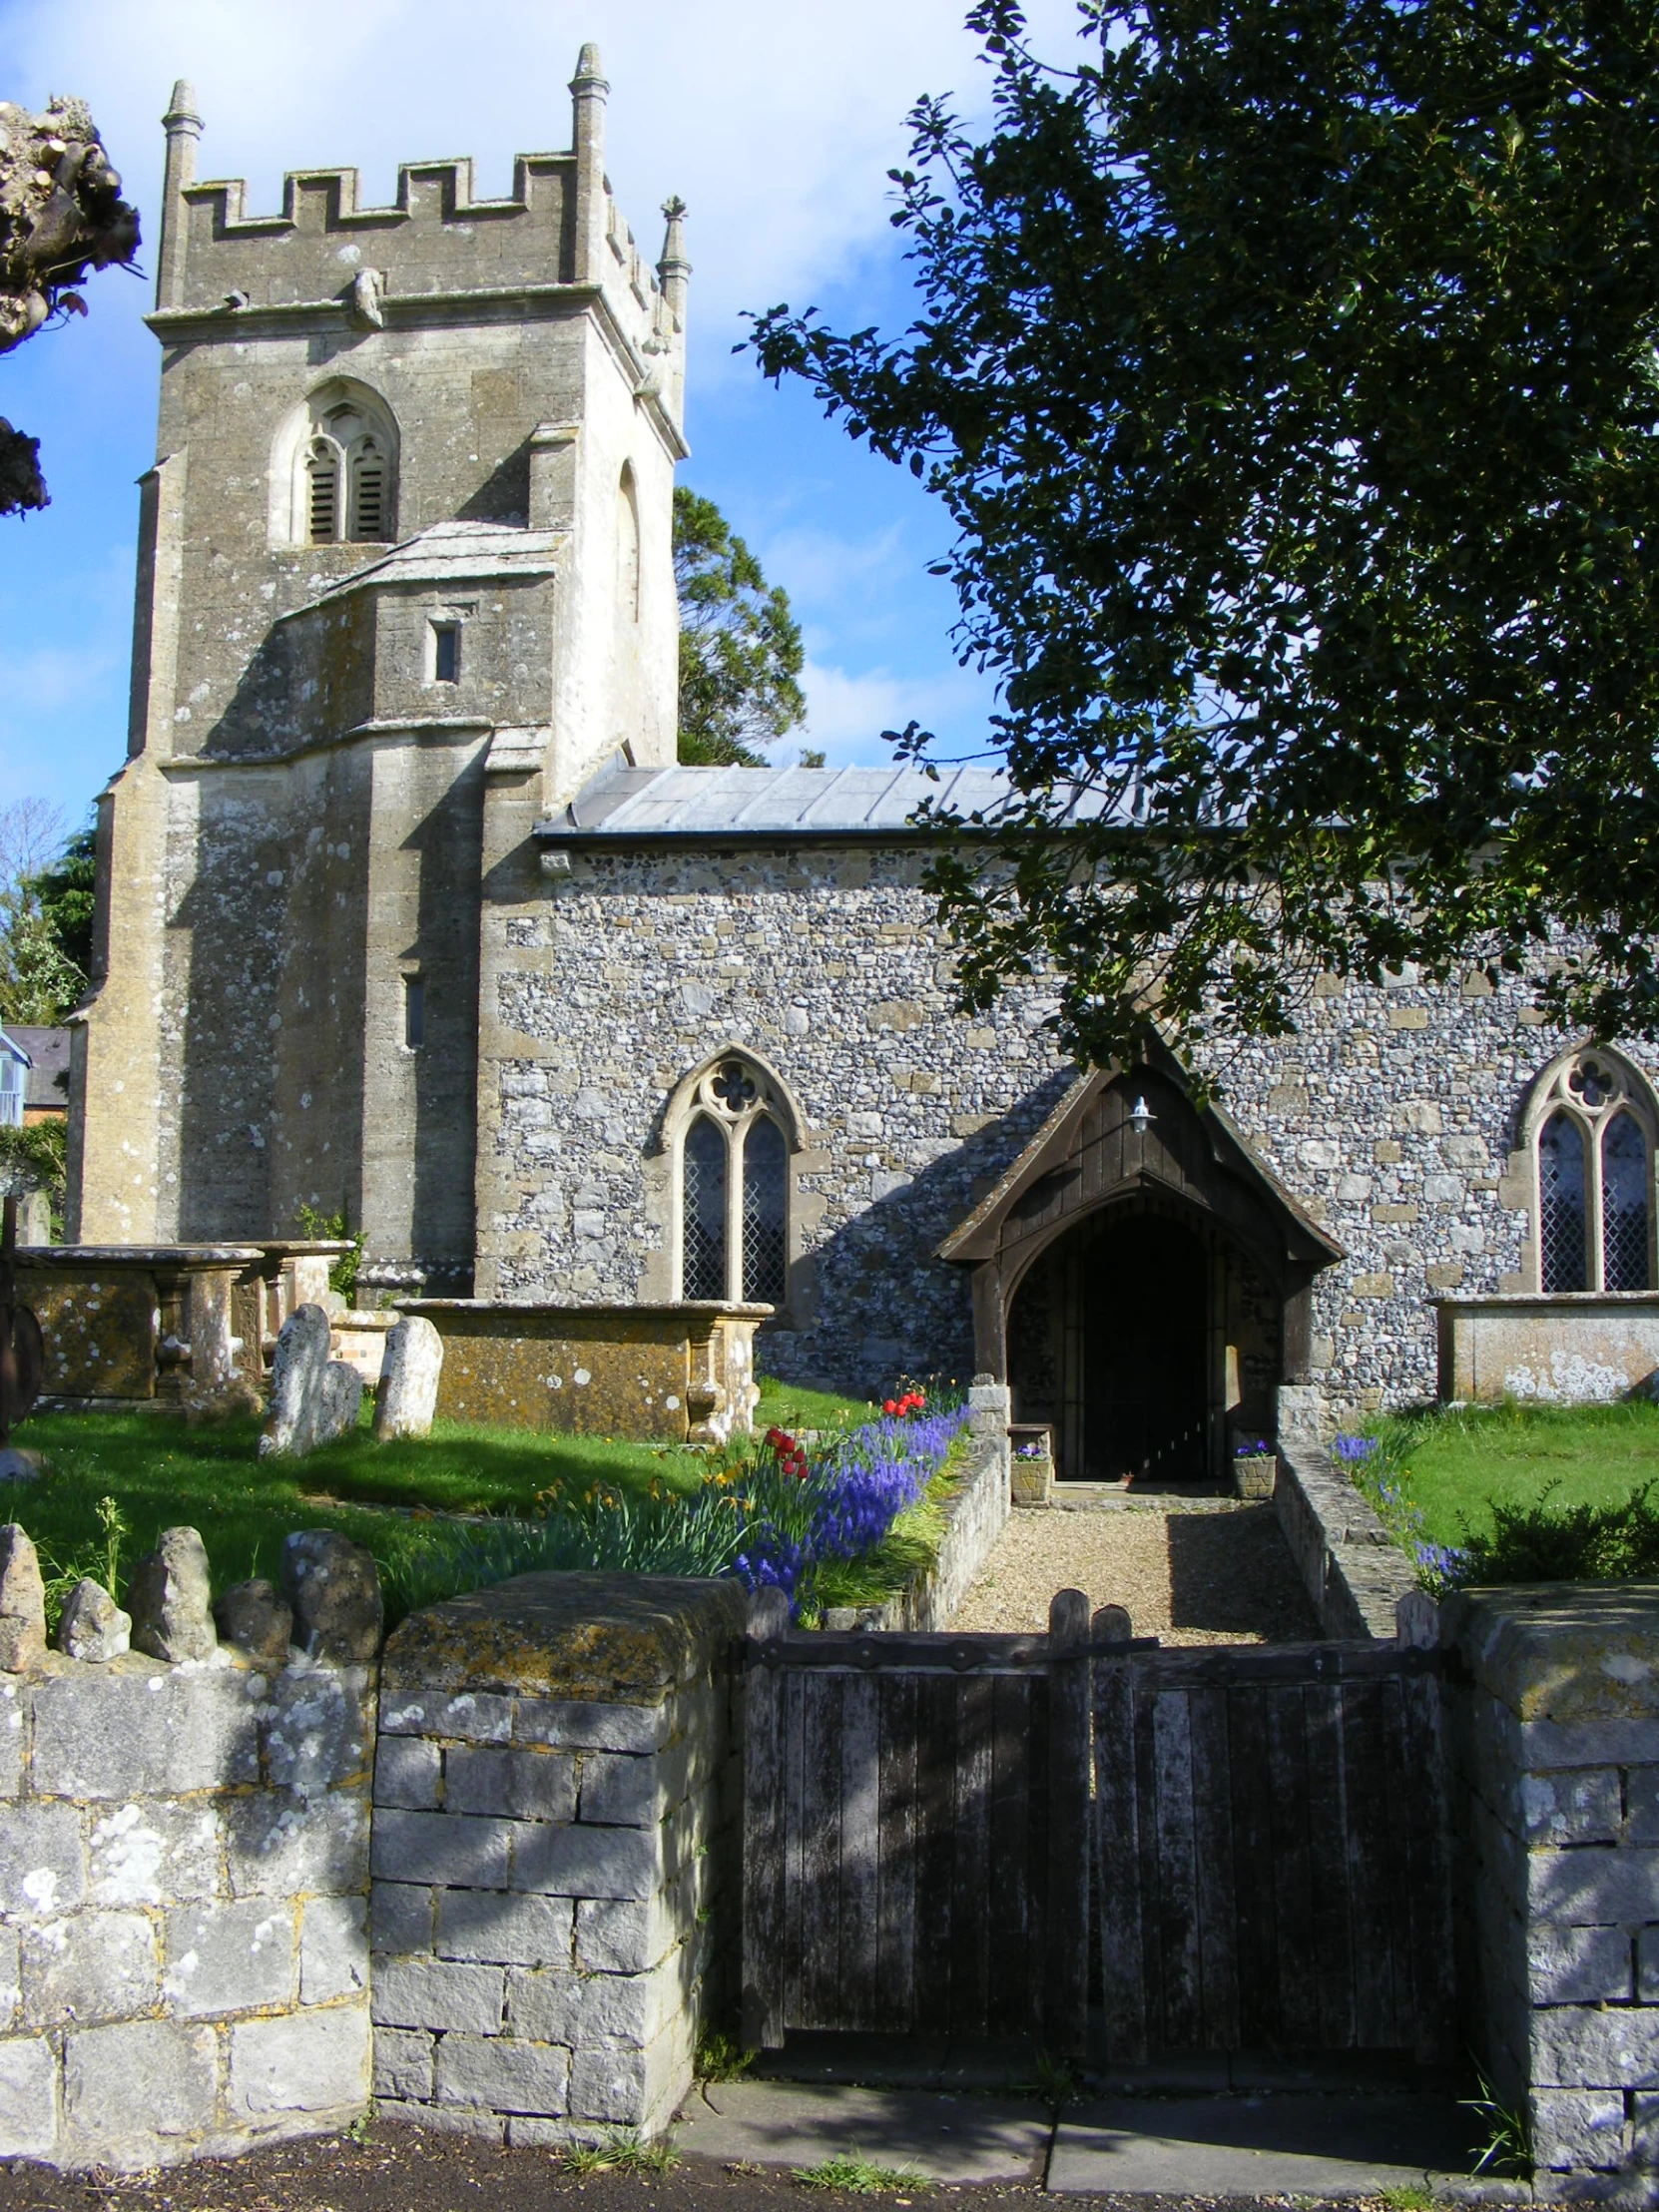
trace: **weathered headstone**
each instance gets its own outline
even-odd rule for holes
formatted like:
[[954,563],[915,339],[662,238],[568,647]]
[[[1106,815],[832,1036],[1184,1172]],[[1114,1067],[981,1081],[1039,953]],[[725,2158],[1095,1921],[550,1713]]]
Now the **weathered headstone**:
[[293,1611],[293,1642],[311,1657],[343,1662],[369,1661],[376,1655],[383,1627],[383,1607],[376,1564],[370,1551],[331,1530],[311,1530],[292,1533],[283,1541],[280,1582]]
[[211,1589],[209,1563],[201,1534],[190,1526],[165,1530],[156,1549],[137,1561],[127,1596],[133,1624],[131,1638],[133,1648],[172,1663],[207,1658],[217,1647],[218,1639],[210,1608]]
[[354,1427],[360,1408],[363,1383],[353,1369],[329,1358],[331,1324],[328,1315],[320,1306],[308,1304],[297,1308],[282,1326],[274,1358],[270,1413],[259,1443],[259,1455],[302,1455]]
[[269,1579],[255,1578],[229,1587],[215,1603],[214,1613],[221,1640],[268,1664],[280,1667],[286,1660],[292,1638],[293,1612]]
[[67,1656],[81,1661],[103,1663],[122,1655],[130,1650],[132,1620],[104,1587],[91,1578],[81,1578],[66,1600],[58,1629],[58,1646]]
[[12,1445],[0,1449],[0,1483],[12,1482],[21,1483],[39,1480],[44,1468],[43,1456],[40,1452],[24,1447]]
[[388,1335],[375,1409],[374,1430],[377,1440],[427,1436],[431,1429],[444,1354],[442,1337],[436,1327],[422,1315],[403,1315]]
[[44,1657],[46,1647],[44,1586],[35,1546],[22,1527],[12,1522],[0,1527],[0,1671],[21,1672]]

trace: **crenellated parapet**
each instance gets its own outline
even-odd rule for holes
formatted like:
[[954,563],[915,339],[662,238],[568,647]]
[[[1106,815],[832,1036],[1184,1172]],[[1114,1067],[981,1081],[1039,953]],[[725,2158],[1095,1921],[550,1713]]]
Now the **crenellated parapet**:
[[196,149],[202,126],[190,85],[178,84],[165,121],[169,144],[155,324],[160,335],[200,335],[203,317],[225,326],[300,317],[343,325],[419,323],[460,307],[471,317],[497,300],[505,311],[533,296],[575,287],[602,293],[620,333],[644,357],[675,352],[684,335],[683,256],[670,240],[661,273],[644,258],[603,174],[605,85],[595,47],[584,47],[573,84],[573,132],[568,151],[517,155],[509,197],[479,197],[470,157],[403,164],[391,205],[363,205],[358,171],[351,167],[293,171],[284,178],[280,214],[251,213],[245,180],[196,181]]

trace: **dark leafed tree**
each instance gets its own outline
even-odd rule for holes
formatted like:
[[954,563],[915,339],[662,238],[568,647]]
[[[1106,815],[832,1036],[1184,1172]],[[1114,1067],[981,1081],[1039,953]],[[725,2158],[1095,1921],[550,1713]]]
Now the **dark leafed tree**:
[[[0,353],[14,348],[53,320],[87,312],[79,287],[90,273],[112,266],[132,267],[141,241],[137,212],[120,198],[121,179],[110,163],[84,102],[56,97],[36,116],[13,104],[0,101]],[[39,442],[0,418],[0,514],[43,507],[49,498],[38,464]]]
[[[837,331],[781,307],[756,322],[764,370],[804,377],[853,434],[925,479],[952,516],[961,657],[994,672],[1013,806],[991,844],[955,837],[934,871],[975,1007],[1023,973],[1058,973],[1062,1038],[1090,1061],[1124,1051],[1153,1011],[1176,1042],[1284,1031],[1318,968],[1371,976],[1412,960],[1436,979],[1470,956],[1536,974],[1546,1003],[1601,1032],[1659,1033],[1659,10],[1618,0],[1181,0],[1089,6],[1073,70],[1042,66],[1015,7],[988,0],[971,14],[995,78],[994,124],[972,136],[935,100],[914,110],[911,167],[894,175],[921,303],[907,332]],[[925,759],[932,740],[913,728],[898,742]],[[1076,823],[1079,790],[1102,819]]]
[[807,704],[799,681],[804,663],[801,635],[782,587],[768,587],[759,563],[714,503],[682,486],[674,490],[673,551],[680,613],[678,758],[684,764],[764,766],[762,747],[773,744],[803,723]]

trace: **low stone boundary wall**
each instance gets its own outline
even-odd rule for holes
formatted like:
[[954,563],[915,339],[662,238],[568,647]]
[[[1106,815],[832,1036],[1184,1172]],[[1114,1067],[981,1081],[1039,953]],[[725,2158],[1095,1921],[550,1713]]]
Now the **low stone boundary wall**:
[[1539,2199],[1586,2198],[1645,2206],[1659,2203],[1659,1585],[1519,1587],[1459,1593],[1441,1608],[1441,1637],[1462,1662],[1448,1673],[1446,1702],[1461,1983],[1474,2051],[1501,2101],[1529,2112]]
[[31,1675],[0,1680],[0,2157],[129,2170],[245,2150],[274,2137],[350,2124],[370,2093],[367,1968],[368,1779],[373,1753],[373,1670],[294,1661],[273,1673],[222,1650],[212,1660],[173,1666],[134,1653],[97,1666],[52,1655]]
[[974,1384],[970,1389],[969,1443],[957,1487],[944,1508],[946,1528],[933,1562],[880,1608],[838,1610],[827,1627],[862,1627],[885,1631],[928,1632],[945,1628],[984,1564],[1009,1518],[1011,1508],[1010,1447],[1007,1423],[1008,1393],[1004,1385]]
[[593,2139],[615,2124],[657,2130],[690,2088],[699,2026],[729,2002],[738,1953],[741,1877],[741,1646],[748,1601],[739,1583],[574,1573],[526,1575],[412,1616],[390,1639],[384,1657],[374,1798],[372,1937],[376,2092],[381,2108],[425,2124],[523,2144]]
[[1338,1639],[1371,1637],[1387,1641],[1395,1635],[1398,1600],[1418,1585],[1410,1565],[1353,1479],[1333,1461],[1313,1425],[1290,1417],[1282,1404],[1274,1503],[1280,1526],[1326,1636]]

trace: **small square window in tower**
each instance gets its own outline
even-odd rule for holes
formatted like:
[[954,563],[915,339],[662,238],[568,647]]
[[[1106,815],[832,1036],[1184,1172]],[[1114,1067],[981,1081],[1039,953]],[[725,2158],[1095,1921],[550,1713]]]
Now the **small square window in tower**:
[[454,684],[459,682],[460,644],[460,626],[455,623],[439,623],[432,626],[433,648],[433,680],[439,683]]
[[420,1048],[423,1042],[424,1022],[423,983],[420,977],[406,975],[403,979],[403,1040],[405,1048],[412,1051]]

